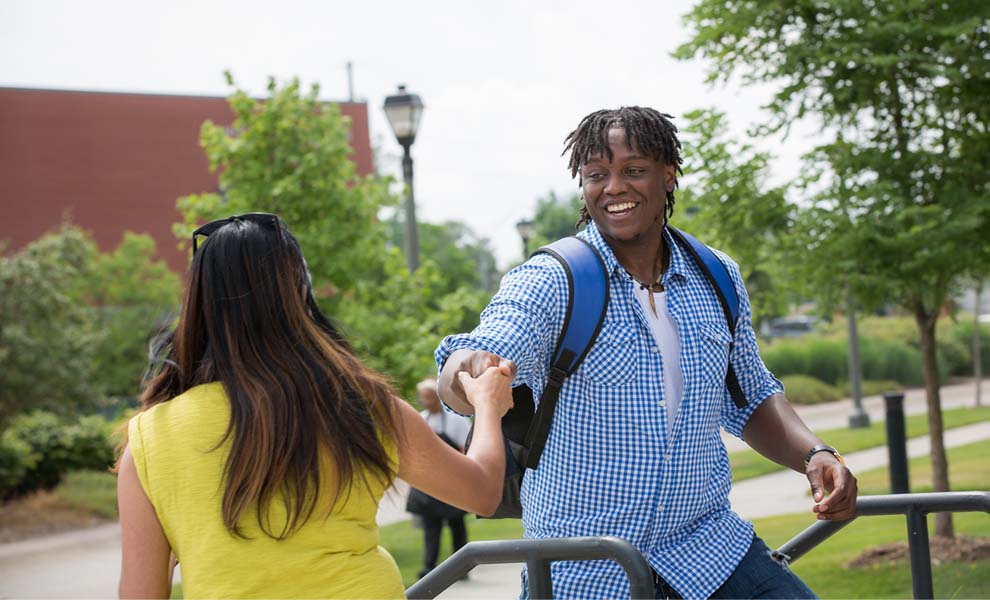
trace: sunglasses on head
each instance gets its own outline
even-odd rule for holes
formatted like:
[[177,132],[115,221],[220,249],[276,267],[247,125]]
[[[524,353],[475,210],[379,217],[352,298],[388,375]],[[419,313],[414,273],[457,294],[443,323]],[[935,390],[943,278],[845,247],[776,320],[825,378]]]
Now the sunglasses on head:
[[207,237],[222,227],[232,222],[246,221],[260,225],[269,226],[280,233],[281,229],[281,223],[280,219],[277,215],[266,213],[246,213],[239,215],[235,215],[225,218],[212,221],[205,224],[193,231],[192,236],[192,252],[194,256],[197,249],[200,237]]
[[[245,221],[273,228],[282,240],[282,223],[280,218],[276,215],[268,213],[247,213],[239,215],[235,215],[225,218],[212,221],[201,226],[192,232],[192,252],[194,257],[200,237],[207,237],[224,226],[232,222]],[[312,277],[305,259],[300,253],[302,265],[306,280],[308,302],[315,304],[315,300],[312,295]]]

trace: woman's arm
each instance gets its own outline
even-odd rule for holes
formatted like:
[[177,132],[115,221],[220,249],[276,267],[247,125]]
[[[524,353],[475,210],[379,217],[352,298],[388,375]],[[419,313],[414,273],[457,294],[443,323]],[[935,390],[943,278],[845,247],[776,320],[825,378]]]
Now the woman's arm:
[[482,515],[493,515],[501,498],[505,464],[505,453],[501,430],[501,418],[512,405],[510,369],[505,366],[490,368],[475,379],[463,372],[459,376],[468,400],[472,403],[475,413],[474,431],[471,446],[466,455],[459,453],[441,440],[430,428],[422,417],[408,404],[400,399],[396,399],[401,431],[398,450],[399,456],[399,476],[414,487],[445,502]]
[[169,598],[171,590],[171,574],[172,570],[171,549],[152,505],[140,484],[135,463],[129,447],[126,447],[120,461],[117,490],[122,542],[122,564],[119,591],[120,598]]

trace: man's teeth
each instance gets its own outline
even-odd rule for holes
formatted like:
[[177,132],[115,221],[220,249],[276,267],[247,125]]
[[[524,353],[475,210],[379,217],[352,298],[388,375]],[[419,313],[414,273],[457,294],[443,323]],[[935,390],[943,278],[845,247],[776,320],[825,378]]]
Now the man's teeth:
[[636,206],[636,203],[632,202],[610,205],[606,208],[607,212],[612,213],[616,213],[621,212],[632,209]]

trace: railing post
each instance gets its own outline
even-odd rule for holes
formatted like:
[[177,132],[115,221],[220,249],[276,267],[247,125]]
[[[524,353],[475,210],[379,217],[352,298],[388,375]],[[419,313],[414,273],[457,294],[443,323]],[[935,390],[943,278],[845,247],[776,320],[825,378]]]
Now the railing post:
[[883,394],[885,405],[887,439],[889,458],[889,468],[891,493],[896,494],[910,493],[907,454],[904,412],[903,408],[904,394],[900,392],[889,392]]
[[535,600],[549,599],[553,597],[551,574],[551,565],[549,561],[534,558],[526,561],[527,567],[527,574],[529,581],[529,597]]
[[934,598],[933,584],[928,531],[926,514],[913,506],[906,514],[908,529],[908,537],[914,599],[930,599]]

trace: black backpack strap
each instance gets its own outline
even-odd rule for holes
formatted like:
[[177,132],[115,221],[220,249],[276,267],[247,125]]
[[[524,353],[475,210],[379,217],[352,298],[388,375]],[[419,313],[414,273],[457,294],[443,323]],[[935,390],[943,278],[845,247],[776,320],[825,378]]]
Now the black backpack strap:
[[533,420],[525,436],[525,445],[528,449],[523,466],[532,469],[537,468],[548,438],[559,393],[566,378],[575,372],[595,341],[605,318],[609,295],[608,277],[603,259],[589,243],[577,237],[568,237],[557,241],[536,251],[551,255],[561,263],[567,276],[568,287],[567,308],[562,327],[551,362],[548,380],[545,386]]
[[[739,298],[727,268],[712,250],[692,236],[667,224],[667,229],[675,240],[694,260],[716,293],[724,314],[733,341],[730,341],[729,352],[730,358],[734,343],[735,330],[739,315]],[[726,373],[726,386],[737,408],[745,408],[748,403],[730,361]]]

